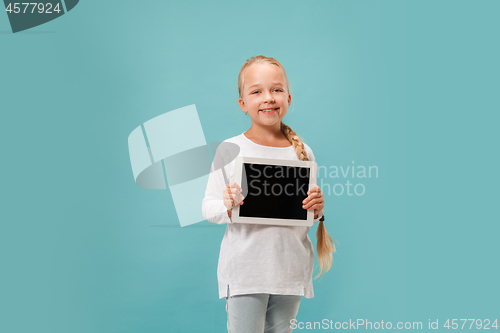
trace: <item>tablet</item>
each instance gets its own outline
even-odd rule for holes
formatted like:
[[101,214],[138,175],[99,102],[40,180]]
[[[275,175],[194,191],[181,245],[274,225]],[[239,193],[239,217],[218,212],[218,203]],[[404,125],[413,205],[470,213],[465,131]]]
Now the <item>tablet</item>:
[[235,170],[233,180],[241,187],[244,198],[244,204],[232,208],[232,214],[231,219],[233,223],[263,224],[293,226],[313,226],[314,210],[307,210],[302,207],[302,201],[308,196],[306,192],[316,184],[317,163],[310,161],[299,161],[238,156],[235,160]]

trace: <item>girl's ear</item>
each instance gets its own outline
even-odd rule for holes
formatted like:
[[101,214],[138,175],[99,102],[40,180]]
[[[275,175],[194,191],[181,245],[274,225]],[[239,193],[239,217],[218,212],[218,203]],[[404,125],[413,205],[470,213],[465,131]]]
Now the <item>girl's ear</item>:
[[288,106],[292,105],[291,104],[291,94],[288,94]]
[[239,105],[243,112],[244,111],[246,114],[247,110],[245,104],[242,98],[240,97],[238,100]]

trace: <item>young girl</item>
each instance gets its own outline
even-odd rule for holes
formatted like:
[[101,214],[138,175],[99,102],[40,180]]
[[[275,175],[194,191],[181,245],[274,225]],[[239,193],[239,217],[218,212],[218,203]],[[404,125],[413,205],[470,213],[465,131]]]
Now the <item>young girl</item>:
[[[234,173],[234,151],[230,152],[226,143],[237,145],[241,156],[296,160],[315,160],[312,150],[297,135],[291,128],[282,122],[291,101],[288,82],[284,68],[275,58],[257,56],[249,59],[241,68],[238,79],[239,104],[243,112],[251,117],[252,125],[248,131],[224,141],[217,150],[202,205],[203,216],[210,222],[227,225],[221,246],[217,273],[219,286],[219,298],[226,298],[227,323],[228,333],[257,332],[292,332],[291,322],[296,316],[302,296],[309,298],[314,297],[312,279],[314,259],[313,247],[308,235],[309,227],[280,226],[249,224],[232,224],[231,219],[231,210],[233,206],[244,204],[242,190],[235,182],[227,183],[227,179],[231,180]],[[314,222],[321,221],[317,230],[317,248],[321,275],[330,269],[335,246],[323,223],[324,197],[318,185],[311,189],[303,203],[303,209],[314,210]],[[216,159],[223,169],[214,168]]]

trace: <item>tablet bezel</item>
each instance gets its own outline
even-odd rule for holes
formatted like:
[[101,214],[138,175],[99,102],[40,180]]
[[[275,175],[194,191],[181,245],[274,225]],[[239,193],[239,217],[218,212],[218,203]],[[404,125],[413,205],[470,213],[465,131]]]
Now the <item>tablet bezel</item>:
[[[312,161],[303,161],[250,157],[238,156],[235,160],[235,171],[232,181],[237,183],[241,187],[243,164],[246,163],[283,166],[302,167],[310,168],[308,190],[317,184],[317,163]],[[272,225],[295,226],[302,226],[311,227],[314,222],[314,209],[307,211],[307,220],[287,219],[266,218],[254,217],[245,217],[239,216],[240,207],[239,205],[232,208],[231,219],[232,223],[261,224]]]

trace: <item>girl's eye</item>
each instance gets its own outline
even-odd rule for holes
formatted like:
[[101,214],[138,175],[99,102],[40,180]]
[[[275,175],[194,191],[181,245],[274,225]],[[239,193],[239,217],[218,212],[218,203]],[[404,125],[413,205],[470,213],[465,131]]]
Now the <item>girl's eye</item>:
[[275,91],[279,91],[280,92],[284,90],[280,89],[275,89]]
[[258,93],[260,91],[255,91],[253,92],[251,93],[253,94]]

